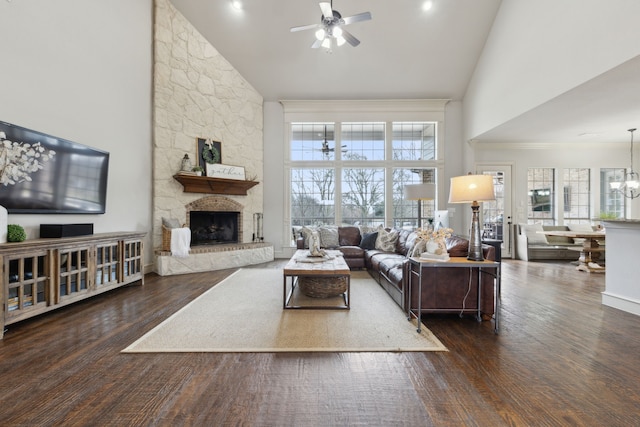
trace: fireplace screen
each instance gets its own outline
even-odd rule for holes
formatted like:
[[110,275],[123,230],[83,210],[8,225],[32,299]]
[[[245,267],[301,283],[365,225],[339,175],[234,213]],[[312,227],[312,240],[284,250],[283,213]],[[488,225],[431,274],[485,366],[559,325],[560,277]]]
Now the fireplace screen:
[[231,243],[238,243],[238,236],[239,212],[230,212],[190,211],[191,246],[202,245],[207,245]]

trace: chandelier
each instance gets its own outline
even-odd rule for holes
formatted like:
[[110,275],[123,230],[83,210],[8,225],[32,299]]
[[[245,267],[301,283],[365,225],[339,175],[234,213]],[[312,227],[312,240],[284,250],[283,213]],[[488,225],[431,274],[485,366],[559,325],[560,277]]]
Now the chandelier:
[[630,154],[631,165],[628,171],[625,172],[623,181],[610,182],[610,187],[612,190],[621,194],[627,198],[633,199],[640,196],[640,178],[637,172],[633,171],[633,133],[637,128],[633,128],[627,130],[631,133]]

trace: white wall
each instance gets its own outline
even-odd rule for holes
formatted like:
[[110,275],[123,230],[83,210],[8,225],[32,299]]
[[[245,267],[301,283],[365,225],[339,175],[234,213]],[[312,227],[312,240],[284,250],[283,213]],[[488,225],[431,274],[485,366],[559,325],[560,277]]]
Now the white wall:
[[598,0],[503,0],[490,34],[469,85],[464,101],[465,139],[469,140],[536,107],[640,54],[640,26],[637,21],[640,14],[640,3],[636,0],[613,0],[605,2]]
[[[30,239],[38,236],[40,223],[68,223],[93,222],[95,232],[122,231],[151,231],[151,156],[152,0],[75,1],[71,0],[51,1],[0,1],[0,120],[77,142],[110,152],[110,164],[106,213],[102,215],[9,215],[9,222],[24,226]],[[150,260],[151,245],[147,245],[146,259]]]

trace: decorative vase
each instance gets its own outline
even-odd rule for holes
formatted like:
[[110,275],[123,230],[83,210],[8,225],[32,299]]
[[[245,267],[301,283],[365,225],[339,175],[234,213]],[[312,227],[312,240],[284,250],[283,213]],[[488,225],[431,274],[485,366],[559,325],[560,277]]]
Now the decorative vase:
[[0,243],[6,243],[7,241],[8,216],[8,214],[7,209],[2,206],[0,206]]
[[444,240],[440,239],[434,240],[436,239],[431,239],[427,241],[426,248],[428,253],[439,255],[442,255],[446,253],[446,247],[444,243]]

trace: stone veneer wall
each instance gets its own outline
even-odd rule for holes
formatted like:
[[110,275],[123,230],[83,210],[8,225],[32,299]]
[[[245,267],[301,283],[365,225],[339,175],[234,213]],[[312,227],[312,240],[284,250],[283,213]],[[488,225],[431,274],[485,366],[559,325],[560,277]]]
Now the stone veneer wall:
[[[196,163],[196,138],[209,138],[221,142],[222,163],[245,167],[247,179],[263,182],[263,98],[233,67],[174,7],[168,0],[155,0],[154,73],[154,137],[153,160],[154,186],[153,209],[153,240],[154,250],[160,250],[162,241],[161,230],[161,217],[177,218],[182,224],[187,222],[187,205],[207,195],[183,192],[183,186],[172,177],[181,168],[181,161],[185,153]],[[263,212],[263,189],[261,183],[248,191],[248,196],[227,196],[244,206],[242,214],[243,242],[251,239],[254,213]]]

